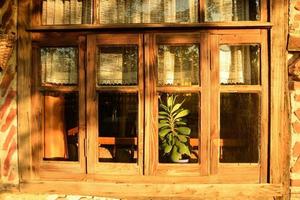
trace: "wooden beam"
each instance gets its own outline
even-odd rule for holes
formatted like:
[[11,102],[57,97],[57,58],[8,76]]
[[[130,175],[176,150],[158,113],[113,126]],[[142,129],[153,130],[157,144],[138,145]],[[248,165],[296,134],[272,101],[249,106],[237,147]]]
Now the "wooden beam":
[[271,102],[270,109],[270,132],[271,136],[270,139],[271,143],[270,150],[270,182],[274,184],[280,183],[284,185],[284,195],[283,199],[288,199],[289,185],[289,169],[290,147],[290,135],[288,125],[289,121],[288,120],[288,85],[287,56],[286,46],[287,42],[288,18],[288,1],[284,0],[280,1],[276,0],[270,0],[270,20],[273,25],[271,32],[271,41],[270,50],[271,55],[270,59],[271,65],[271,79],[270,84],[271,88],[270,98]]
[[35,192],[37,191],[45,193],[60,193],[65,194],[65,190],[75,194],[103,196],[109,197],[122,198],[146,198],[152,197],[159,198],[183,198],[187,199],[194,198],[213,199],[230,198],[238,197],[240,199],[247,199],[248,197],[255,198],[266,198],[275,196],[282,196],[282,185],[276,184],[271,185],[269,184],[203,184],[195,183],[191,184],[183,183],[143,183],[138,181],[134,183],[110,182],[83,182],[79,184],[77,181],[46,181],[44,182],[32,182],[21,185],[21,192]]
[[19,167],[20,177],[21,181],[27,179],[31,178],[31,144],[30,139],[31,105],[31,90],[30,92],[31,83],[31,36],[25,29],[30,26],[30,4],[31,0],[19,0],[18,3],[18,52],[17,57],[18,61],[17,72],[18,72],[17,77],[18,105],[18,129]]

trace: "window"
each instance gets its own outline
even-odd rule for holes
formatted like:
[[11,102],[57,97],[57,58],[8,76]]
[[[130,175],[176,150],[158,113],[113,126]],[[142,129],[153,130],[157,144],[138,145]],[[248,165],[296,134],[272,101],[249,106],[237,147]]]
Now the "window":
[[[32,33],[34,71],[32,95],[33,118],[38,122],[32,124],[32,143],[35,150],[33,157],[37,178],[73,178],[92,177],[96,179],[134,176],[142,178],[147,176],[166,177],[195,177],[199,181],[223,183],[228,182],[254,183],[267,182],[268,164],[268,78],[267,31],[258,25],[265,20],[265,1],[215,1],[211,0],[203,1],[159,0],[150,2],[145,0],[135,1],[109,0],[85,1],[58,1],[44,0],[39,5],[42,12],[37,25],[52,25],[36,28],[37,33]],[[255,21],[251,29],[242,29],[238,28],[246,21]],[[209,28],[207,24],[215,22],[220,24],[219,29]],[[227,23],[232,23],[236,21],[237,28],[225,29]]]

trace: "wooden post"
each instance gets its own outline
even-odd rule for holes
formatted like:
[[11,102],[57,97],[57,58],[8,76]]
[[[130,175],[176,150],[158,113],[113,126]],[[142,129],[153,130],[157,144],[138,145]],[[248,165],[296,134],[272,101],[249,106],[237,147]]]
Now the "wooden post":
[[27,179],[31,178],[31,150],[30,135],[31,109],[31,94],[30,90],[31,82],[31,45],[31,38],[30,33],[26,31],[26,28],[30,26],[31,9],[30,4],[31,0],[18,0],[18,48],[17,61],[18,65],[17,69],[18,73],[17,77],[18,105],[18,110],[17,114],[18,118],[18,130],[19,156],[19,167],[20,177],[21,181]]
[[287,58],[286,43],[287,45],[288,15],[288,1],[284,0],[280,1],[276,0],[270,0],[270,20],[273,25],[271,32],[271,42],[270,47],[271,51],[271,55],[270,59],[271,63],[271,88],[270,98],[271,102],[270,109],[270,132],[271,136],[270,159],[270,183],[281,183],[284,187],[284,194],[282,199],[288,199],[289,185],[289,171],[290,149],[290,137],[288,125],[288,77],[286,58]]

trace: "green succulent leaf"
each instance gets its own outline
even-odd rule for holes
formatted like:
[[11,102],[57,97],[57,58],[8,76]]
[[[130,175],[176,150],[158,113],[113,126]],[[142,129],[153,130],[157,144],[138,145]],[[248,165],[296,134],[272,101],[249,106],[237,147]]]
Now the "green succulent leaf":
[[178,110],[181,106],[183,104],[177,104],[172,108],[171,113],[173,113],[177,111],[178,111]]
[[186,143],[187,141],[187,137],[183,135],[177,135],[178,138],[180,142]]
[[160,104],[160,107],[164,109],[164,110],[168,112],[169,111],[168,107],[163,104]]
[[190,156],[190,151],[188,146],[187,145],[180,142],[177,142],[176,145],[178,147],[179,151],[180,154],[184,154]]
[[167,104],[168,108],[172,107],[173,105],[173,95],[172,95],[168,97],[167,100]]
[[160,129],[171,126],[167,123],[159,123],[158,128]]
[[158,122],[163,123],[169,123],[169,120],[161,120]]
[[165,137],[171,130],[172,129],[164,129],[159,131],[159,136],[161,137]]
[[182,121],[175,121],[174,123],[179,126],[182,125],[187,125],[187,123]]
[[168,119],[168,116],[160,115],[159,114],[159,119]]
[[182,157],[180,153],[178,151],[178,147],[176,146],[175,145],[172,149],[171,156],[172,157],[170,157],[173,162],[175,162],[181,159]]
[[170,153],[173,147],[172,145],[166,145],[164,148],[164,153],[166,154]]
[[174,116],[174,120],[176,120],[176,119],[184,117],[188,115],[189,114],[189,110],[187,109],[185,109],[179,112],[179,113]]
[[190,135],[191,131],[191,129],[187,127],[180,127],[175,129],[180,133],[184,135]]
[[168,113],[164,111],[161,111],[160,110],[159,115],[164,115],[169,116],[169,113]]

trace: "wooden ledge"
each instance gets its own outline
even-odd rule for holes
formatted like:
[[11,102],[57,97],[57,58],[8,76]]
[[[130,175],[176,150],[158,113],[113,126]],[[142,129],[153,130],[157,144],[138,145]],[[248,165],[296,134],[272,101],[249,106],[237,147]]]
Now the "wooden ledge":
[[100,30],[123,29],[121,30],[128,29],[173,29],[198,28],[208,29],[206,28],[215,29],[235,29],[233,28],[242,29],[259,29],[257,28],[266,29],[270,29],[272,26],[272,24],[268,22],[260,22],[248,21],[246,22],[214,22],[192,23],[186,23],[188,24],[180,23],[171,23],[155,24],[151,23],[147,24],[108,24],[110,25],[102,24],[103,25],[97,24],[88,24],[66,25],[47,25],[35,26],[27,28],[27,31],[35,32],[46,31],[87,31],[92,30],[90,31]]
[[198,198],[200,197],[204,199],[223,198],[238,197],[239,199],[261,197],[267,198],[268,197],[278,197],[283,195],[283,186],[278,184],[196,184],[188,184],[178,183],[172,184],[154,183],[139,183],[141,182],[131,183],[105,182],[83,182],[69,181],[71,182],[63,181],[34,181],[36,182],[21,183],[20,188],[20,192],[26,192],[33,193],[38,191],[40,193],[72,194],[81,195],[90,195],[110,197],[121,198],[146,198],[153,197],[161,199],[162,198]]

